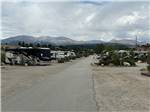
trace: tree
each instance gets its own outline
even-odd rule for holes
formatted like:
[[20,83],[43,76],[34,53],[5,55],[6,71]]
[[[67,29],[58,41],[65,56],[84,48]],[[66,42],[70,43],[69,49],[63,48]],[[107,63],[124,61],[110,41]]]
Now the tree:
[[148,65],[147,68],[150,73],[150,51],[148,52],[147,61]]
[[1,62],[5,63],[5,60],[6,56],[5,55],[5,51],[2,50],[1,53]]
[[41,47],[40,43],[38,43],[37,42],[36,47]]
[[113,47],[109,45],[105,46],[104,50],[109,51],[107,52],[113,51]]
[[49,45],[45,44],[42,44],[41,47],[47,47]]
[[24,48],[25,46],[25,42],[23,40],[22,45]]
[[150,66],[150,50],[148,53],[147,60],[147,62]]
[[100,45],[96,45],[95,49],[95,53],[99,54],[104,50],[105,46],[102,44],[98,44]]
[[117,66],[122,65],[122,63],[120,63],[120,58],[118,54],[114,53],[112,55],[112,63]]
[[51,48],[53,46],[50,44],[48,44],[48,48]]
[[22,44],[19,40],[18,45],[21,46],[22,46]]
[[33,44],[31,43],[28,45],[31,47],[33,47]]
[[29,47],[29,44],[27,43],[25,43],[25,47]]

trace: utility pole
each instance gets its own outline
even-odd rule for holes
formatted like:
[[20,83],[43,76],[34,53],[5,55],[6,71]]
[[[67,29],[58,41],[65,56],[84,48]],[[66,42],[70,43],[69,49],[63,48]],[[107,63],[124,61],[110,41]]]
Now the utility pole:
[[138,44],[137,40],[137,36],[136,34],[135,46],[137,49]]

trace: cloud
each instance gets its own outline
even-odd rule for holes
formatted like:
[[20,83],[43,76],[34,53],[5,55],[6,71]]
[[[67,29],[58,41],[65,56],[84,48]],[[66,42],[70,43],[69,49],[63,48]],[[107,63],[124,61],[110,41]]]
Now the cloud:
[[12,36],[21,34],[37,36],[49,35],[50,36],[66,36],[73,39],[78,40],[91,40],[100,39],[108,41],[114,38],[134,38],[132,32],[142,32],[142,35],[137,34],[143,38],[149,38],[149,34],[143,32],[148,32],[149,28],[149,14],[148,10],[149,5],[148,2],[118,2],[106,1],[108,2],[101,2],[97,1],[73,1],[69,2],[65,1],[61,2],[49,2],[51,1],[45,2],[31,2],[27,1],[17,2],[2,2],[2,38],[6,38]]
[[133,12],[132,15],[122,16],[124,17],[119,18],[117,22],[118,22],[119,25],[125,25],[130,24],[128,25],[134,24],[140,19],[145,19],[145,16],[139,16],[138,12]]
[[88,16],[87,17],[85,21],[85,23],[89,23],[95,16],[95,13],[92,14]]

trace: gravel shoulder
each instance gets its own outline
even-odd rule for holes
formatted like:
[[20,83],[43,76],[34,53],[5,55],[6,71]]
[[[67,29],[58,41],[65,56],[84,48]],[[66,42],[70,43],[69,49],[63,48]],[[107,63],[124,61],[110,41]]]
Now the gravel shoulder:
[[140,69],[146,67],[146,64],[138,64],[138,66],[136,67],[103,67],[93,66],[93,73],[94,85],[96,97],[97,104],[100,112],[149,112],[150,110],[150,78],[145,76],[143,76],[139,73],[141,73]]

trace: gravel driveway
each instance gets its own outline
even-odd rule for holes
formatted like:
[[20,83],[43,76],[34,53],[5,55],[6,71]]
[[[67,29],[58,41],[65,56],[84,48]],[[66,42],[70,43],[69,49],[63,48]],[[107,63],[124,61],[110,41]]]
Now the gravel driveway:
[[[34,67],[22,69],[15,69],[11,70],[13,74],[12,73],[7,71],[7,73],[3,71],[2,75],[6,76],[11,79],[6,79],[6,83],[3,86],[9,87],[14,89],[15,94],[11,95],[8,95],[2,99],[2,110],[6,112],[7,111],[20,112],[25,111],[29,111],[31,112],[36,111],[45,112],[43,111],[52,112],[62,112],[60,111],[67,112],[82,112],[96,112],[97,110],[93,89],[92,70],[90,65],[91,61],[91,57],[87,57],[89,58],[84,58],[77,60],[76,61],[72,63],[67,63],[61,65],[63,66],[56,66],[38,67]],[[16,76],[12,81],[12,77],[8,77],[8,75],[10,75],[17,76],[21,75],[23,76],[18,79]],[[11,80],[14,85],[15,86],[7,86],[7,82],[7,81]],[[21,88],[16,88],[16,84],[19,84]],[[39,80],[36,84],[33,80]],[[25,85],[30,85],[27,89]],[[13,81],[16,81],[15,85]],[[11,83],[9,82],[8,82],[9,85]],[[23,81],[22,83],[20,82]]]
[[98,67],[94,66],[93,69],[94,87],[95,85],[96,96],[97,104],[100,112],[125,112],[150,112],[150,77],[142,76],[140,73],[140,69],[146,66],[146,64],[140,64],[136,67]]

